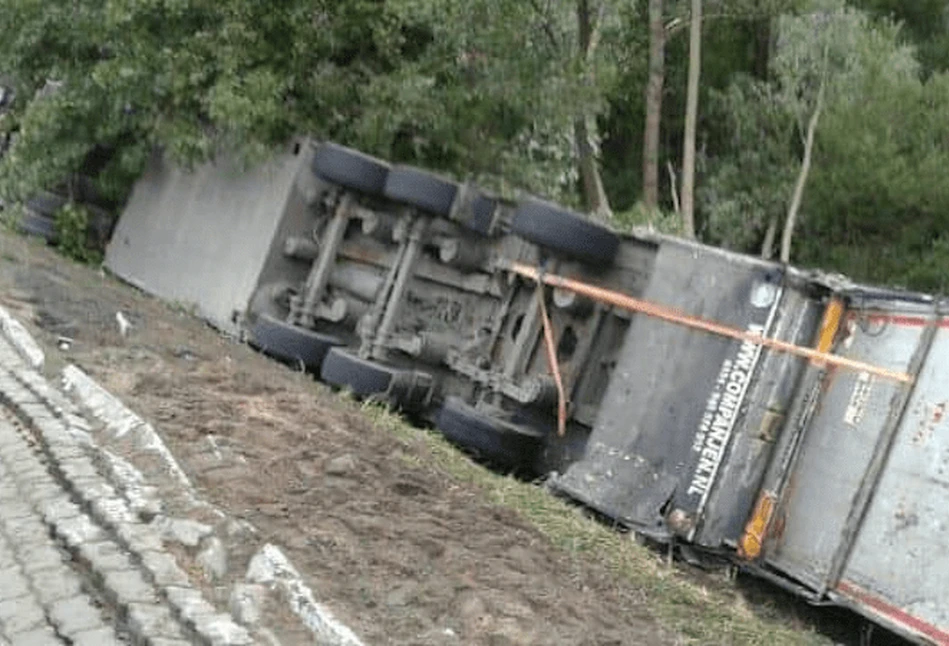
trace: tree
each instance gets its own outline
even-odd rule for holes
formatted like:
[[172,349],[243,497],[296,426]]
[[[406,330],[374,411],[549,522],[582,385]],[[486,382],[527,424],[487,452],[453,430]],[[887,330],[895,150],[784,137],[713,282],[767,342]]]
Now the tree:
[[[874,21],[866,14],[835,2],[820,2],[802,15],[782,17],[776,24],[776,44],[767,81],[746,76],[738,77],[711,101],[714,116],[726,123],[732,139],[714,158],[701,196],[715,240],[747,250],[760,245],[767,256],[779,223],[783,223],[782,258],[795,257],[886,282],[907,271],[901,265],[919,267],[919,253],[933,249],[933,238],[942,230],[945,199],[949,199],[933,171],[949,154],[934,142],[945,129],[939,116],[949,98],[941,90],[940,74],[923,83],[913,49],[902,45],[896,25]],[[889,260],[899,244],[903,258],[916,260]],[[915,270],[913,281],[923,280]]]
[[[578,159],[585,203],[588,211],[600,219],[607,220],[612,219],[612,210],[602,182],[595,146],[598,136],[595,119],[586,113],[578,115],[574,123],[575,138],[578,151]],[[579,52],[582,78],[585,86],[590,92],[595,92],[595,82],[594,57],[600,38],[600,32],[605,6],[602,0],[598,7],[593,6],[589,0],[577,0],[577,20]]]
[[840,1],[817,3],[814,10],[802,16],[782,19],[779,29],[778,51],[775,60],[775,73],[782,85],[780,99],[794,115],[802,149],[800,167],[789,202],[781,237],[780,258],[782,262],[790,263],[792,243],[805,190],[811,168],[817,129],[824,107],[828,86],[838,101],[852,100],[850,95],[858,81],[854,80],[863,73],[864,61],[859,60],[859,40],[869,38],[873,29],[864,13],[845,7]]
[[[579,4],[433,0],[382,3],[377,0],[285,0],[270,4],[247,0],[186,0],[176,1],[91,0],[79,4],[0,0],[0,11],[17,36],[0,40],[0,69],[11,71],[17,83],[17,102],[3,127],[16,132],[16,140],[0,168],[0,189],[8,195],[25,195],[81,166],[92,150],[110,150],[102,181],[126,189],[156,145],[184,164],[205,160],[225,149],[258,159],[295,131],[335,139],[380,155],[473,176],[504,190],[504,181],[574,202],[581,158],[585,174],[597,179],[597,116],[601,110],[601,79],[609,80],[609,47],[617,36],[607,0],[585,0]],[[61,85],[54,95],[40,100],[36,92],[49,79]],[[595,209],[608,206],[603,189],[591,192]]]
[[[18,37],[0,39],[0,69],[8,70],[18,89],[9,127],[16,132],[16,140],[0,165],[0,182],[6,195],[23,195],[59,180],[67,172],[81,167],[91,152],[101,148],[110,152],[100,180],[120,193],[139,172],[149,151],[158,145],[183,164],[206,159],[225,146],[258,156],[292,132],[329,133],[359,110],[357,94],[365,78],[386,69],[403,53],[401,35],[405,26],[371,0],[310,2],[289,0],[273,5],[250,0],[159,2],[119,0],[67,3],[3,0],[0,10]],[[59,89],[44,97],[37,93],[49,81],[55,81]]]
[[[811,166],[817,126],[824,106],[824,98],[827,81],[826,64],[821,72],[818,91],[813,109],[805,132],[803,144],[803,156],[799,173],[793,191],[784,224],[781,242],[780,257],[781,262],[790,263],[791,245],[795,228]],[[770,257],[770,243],[767,242],[763,253],[766,257]]]
[[[799,4],[798,0],[734,0],[727,3],[712,3],[702,11],[701,21],[705,24],[715,23],[715,28],[703,38],[702,49],[712,48],[713,76],[699,91],[707,94],[721,80],[722,74],[731,75],[748,71],[763,79],[770,55],[771,43],[771,22],[783,12],[791,11]],[[666,69],[666,45],[692,23],[688,12],[682,13],[685,3],[671,3],[673,16],[669,19],[663,14],[666,4],[661,0],[649,0],[647,6],[649,67],[644,100],[645,121],[642,152],[642,202],[647,211],[654,209],[659,201],[660,139]],[[671,64],[675,70],[677,62],[673,60]],[[674,174],[669,180],[675,183]]]
[[915,47],[925,78],[934,72],[949,70],[949,30],[946,25],[949,18],[949,8],[944,0],[916,0],[909,2],[902,0],[850,0],[849,4],[874,16],[889,19],[901,25],[900,38],[903,42],[911,42]]
[[665,50],[666,30],[663,11],[663,0],[648,0],[649,50],[648,78],[645,95],[645,120],[643,154],[643,193],[642,200],[645,207],[650,210],[658,208],[659,198],[659,154],[663,91],[665,68]]
[[696,133],[698,113],[698,102],[701,62],[702,18],[702,0],[692,0],[690,21],[689,64],[686,113],[683,140],[681,203],[681,212],[683,223],[683,232],[686,237],[695,238],[694,196]]

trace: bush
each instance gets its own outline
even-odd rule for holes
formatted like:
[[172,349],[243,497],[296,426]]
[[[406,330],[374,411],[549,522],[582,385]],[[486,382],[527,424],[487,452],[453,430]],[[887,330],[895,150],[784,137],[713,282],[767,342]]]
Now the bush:
[[69,202],[56,213],[55,219],[59,251],[64,255],[72,259],[85,264],[98,264],[102,262],[102,253],[90,245],[89,235],[91,218],[91,214],[87,207]]

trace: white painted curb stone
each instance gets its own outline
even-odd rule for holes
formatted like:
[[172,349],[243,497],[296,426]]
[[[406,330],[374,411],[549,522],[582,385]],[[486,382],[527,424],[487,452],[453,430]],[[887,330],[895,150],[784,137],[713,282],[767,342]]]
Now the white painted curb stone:
[[329,646],[365,646],[349,628],[338,621],[327,608],[316,602],[312,592],[302,580],[299,573],[279,548],[271,544],[265,544],[248,565],[247,580],[254,583],[261,583],[279,586],[286,596],[291,609],[315,635],[317,643]]
[[117,398],[105,389],[75,365],[69,364],[62,370],[62,378],[64,390],[75,395],[92,413],[104,423],[108,431],[117,439],[131,433],[140,449],[158,454],[171,475],[190,492],[192,488],[191,482],[153,427],[128,408]]
[[0,307],[0,329],[17,351],[31,367],[38,370],[42,368],[45,362],[45,355],[40,347],[22,324],[10,315],[5,308]]

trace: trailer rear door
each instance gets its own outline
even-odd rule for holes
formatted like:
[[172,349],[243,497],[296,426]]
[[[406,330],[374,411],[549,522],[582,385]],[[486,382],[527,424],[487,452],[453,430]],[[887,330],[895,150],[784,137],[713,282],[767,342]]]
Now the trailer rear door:
[[949,589],[944,580],[949,571],[949,552],[944,544],[949,522],[949,420],[945,419],[949,388],[949,320],[935,315],[936,307],[929,299],[893,298],[878,296],[851,307],[846,322],[846,335],[836,353],[891,370],[919,375],[912,385],[861,372],[830,370],[787,476],[765,551],[767,565],[812,590],[816,599],[828,596],[909,636],[929,642],[949,645]]

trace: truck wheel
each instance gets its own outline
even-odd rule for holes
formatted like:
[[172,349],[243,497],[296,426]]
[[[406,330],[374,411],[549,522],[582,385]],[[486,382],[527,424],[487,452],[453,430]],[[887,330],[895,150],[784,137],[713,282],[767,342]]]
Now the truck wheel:
[[21,233],[32,236],[38,237],[49,243],[55,243],[58,237],[56,231],[55,220],[51,217],[27,211],[23,214],[18,223],[18,228]]
[[542,247],[561,253],[592,264],[608,265],[614,260],[619,247],[619,237],[612,231],[591,221],[580,215],[549,203],[533,199],[520,201],[511,223],[511,232]]
[[27,199],[25,203],[26,208],[36,214],[53,218],[58,211],[69,201],[64,197],[51,193],[44,192]]
[[317,373],[327,354],[332,348],[343,344],[340,339],[295,326],[275,318],[268,314],[260,314],[250,329],[251,345],[266,355],[283,362],[293,365],[301,364],[310,372]]
[[389,165],[382,161],[355,150],[327,142],[319,145],[314,154],[312,169],[316,175],[334,184],[369,195],[382,195],[389,169]]
[[361,358],[342,348],[334,348],[327,356],[322,366],[321,379],[327,383],[342,388],[349,388],[355,396],[364,397],[376,394],[385,393],[388,389],[396,370],[371,360]]
[[540,434],[529,429],[511,424],[478,411],[458,397],[448,397],[437,414],[435,424],[439,431],[452,442],[470,450],[480,457],[490,462],[510,468],[527,467],[532,464],[535,456],[540,448],[542,438]]
[[327,353],[333,348],[344,343],[338,338],[293,325],[285,321],[286,312],[277,301],[277,294],[287,288],[282,283],[273,283],[260,288],[252,300],[250,312],[254,320],[249,330],[250,345],[264,354],[285,363],[293,365],[303,365],[308,372],[318,373]]
[[402,166],[393,168],[389,173],[385,184],[384,195],[391,200],[412,206],[431,214],[446,217],[450,214],[453,203],[459,187],[456,183],[431,173],[411,167]]

